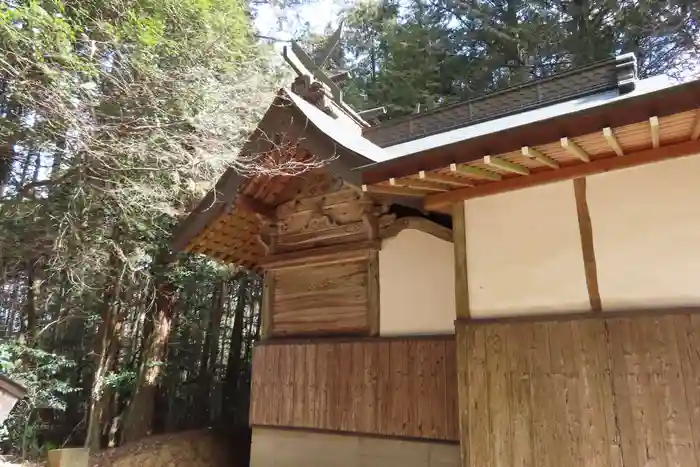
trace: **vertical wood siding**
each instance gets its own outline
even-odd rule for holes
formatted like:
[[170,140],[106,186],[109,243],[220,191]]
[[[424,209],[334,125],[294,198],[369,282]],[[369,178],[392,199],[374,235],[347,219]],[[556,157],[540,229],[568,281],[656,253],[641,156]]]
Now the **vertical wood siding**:
[[456,384],[454,339],[450,337],[438,337],[427,339],[373,340],[340,343],[270,344],[257,347],[254,353],[250,420],[253,425],[279,426],[318,429],[392,436],[457,441],[458,437]]
[[478,466],[557,467],[562,466],[631,467],[652,467],[699,466],[700,451],[700,315],[670,314],[661,316],[540,322],[461,325],[465,327],[469,388],[467,398],[468,424],[463,429],[463,441],[468,444],[469,459],[463,465]]

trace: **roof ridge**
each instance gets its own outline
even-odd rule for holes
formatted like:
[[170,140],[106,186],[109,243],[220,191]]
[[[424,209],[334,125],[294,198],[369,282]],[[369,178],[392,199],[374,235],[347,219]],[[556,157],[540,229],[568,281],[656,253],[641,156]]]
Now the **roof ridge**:
[[[570,69],[550,76],[533,80],[486,93],[424,112],[393,119],[376,126],[363,129],[363,136],[381,147],[389,146],[450,129],[454,129],[515,112],[520,112],[556,102],[585,96],[595,92],[617,88],[623,94],[634,89],[637,76],[637,66],[634,54],[628,53],[613,58]],[[505,95],[514,96],[499,104],[474,112],[472,106],[486,102],[495,103]],[[571,80],[570,86],[558,86],[553,84],[564,80]],[[456,114],[447,118],[440,118],[450,113]],[[425,124],[431,120],[435,120],[435,124]],[[424,123],[416,125],[420,120]],[[547,90],[547,85],[553,89]]]

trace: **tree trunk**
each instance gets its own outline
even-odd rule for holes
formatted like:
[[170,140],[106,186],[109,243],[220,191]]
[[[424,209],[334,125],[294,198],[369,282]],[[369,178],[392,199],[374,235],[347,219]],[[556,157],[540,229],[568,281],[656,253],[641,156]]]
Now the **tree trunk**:
[[103,293],[100,316],[101,320],[98,330],[98,343],[95,353],[95,371],[92,384],[85,446],[92,452],[98,451],[101,446],[101,438],[103,425],[107,420],[109,413],[112,390],[106,384],[109,373],[113,368],[117,356],[120,321],[117,299],[121,285],[121,261],[115,250],[110,253],[108,282]]
[[199,402],[203,404],[200,413],[200,425],[204,426],[210,421],[211,403],[211,388],[214,380],[215,364],[216,366],[221,321],[223,314],[224,304],[228,298],[227,281],[222,279],[213,294],[212,308],[204,342],[199,377]]
[[222,410],[224,421],[229,422],[235,420],[236,404],[236,396],[241,364],[241,354],[243,339],[244,314],[247,302],[246,298],[248,293],[249,277],[245,275],[240,278],[236,295],[236,303],[233,328],[232,329],[230,342],[231,342],[226,371],[226,376],[223,391],[223,401]]
[[[135,389],[130,403],[126,411],[121,443],[140,439],[152,433],[154,415],[154,405],[157,388],[167,352],[167,344],[170,331],[174,305],[176,298],[176,286],[160,271],[154,271],[155,281],[155,298],[147,311],[144,327],[144,337]],[[169,264],[169,260],[162,259],[155,262],[154,269],[164,269]]]
[[27,266],[27,287],[25,309],[21,322],[20,335],[19,341],[24,345],[29,346],[33,346],[35,342],[37,321],[36,306],[36,298],[39,293],[39,282],[36,277],[37,267],[37,260],[31,259]]

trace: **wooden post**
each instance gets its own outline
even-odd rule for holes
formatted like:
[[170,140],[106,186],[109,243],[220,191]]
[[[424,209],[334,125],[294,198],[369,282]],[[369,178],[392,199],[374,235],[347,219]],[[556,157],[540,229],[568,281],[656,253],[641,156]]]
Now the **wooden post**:
[[263,286],[263,291],[261,307],[261,330],[260,334],[261,340],[269,339],[272,328],[272,310],[274,299],[274,293],[275,283],[274,276],[275,272],[271,270],[264,271]]
[[48,454],[48,467],[88,467],[89,461],[89,450],[85,448],[68,448],[64,449],[49,450]]
[[469,467],[470,463],[469,456],[468,378],[467,343],[468,326],[466,322],[470,315],[467,268],[467,257],[465,211],[465,203],[461,201],[452,205],[452,222],[455,274],[455,295],[456,317],[455,325],[458,403],[461,462],[462,467]]

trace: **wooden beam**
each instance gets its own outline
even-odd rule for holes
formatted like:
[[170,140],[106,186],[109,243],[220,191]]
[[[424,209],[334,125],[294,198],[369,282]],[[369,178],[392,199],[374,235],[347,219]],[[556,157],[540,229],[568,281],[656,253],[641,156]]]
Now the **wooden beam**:
[[462,173],[470,175],[474,177],[486,180],[495,181],[501,180],[502,176],[499,174],[475,167],[467,165],[462,164],[458,164],[452,163],[450,166],[450,171],[454,173]]
[[617,156],[623,156],[624,152],[615,135],[613,131],[610,127],[605,127],[603,130],[603,135],[606,140]]
[[406,229],[412,229],[421,231],[446,241],[453,242],[453,234],[451,230],[426,218],[418,217],[404,217],[394,221],[389,225],[381,229],[379,237],[383,240],[394,237],[402,231]]
[[490,156],[484,156],[484,163],[489,166],[502,170],[514,173],[521,175],[529,175],[530,171],[528,168],[501,158]]
[[696,140],[700,138],[700,109],[696,112],[696,116],[695,120],[691,134],[691,140]]
[[560,141],[562,148],[564,149],[572,155],[585,162],[590,162],[590,155],[574,142],[567,137],[563,137]]
[[658,149],[660,146],[660,126],[658,117],[654,116],[649,118],[650,127],[652,143],[652,147]]
[[275,281],[275,271],[265,271],[263,278],[263,285],[261,309],[261,323],[260,334],[261,340],[265,340],[270,337],[273,326],[273,310]]
[[423,180],[406,178],[400,179],[390,178],[390,185],[393,186],[406,187],[411,188],[422,189],[430,191],[445,192],[450,189],[439,183],[428,181]]
[[547,156],[540,151],[534,148],[527,146],[523,146],[521,149],[522,154],[527,157],[534,159],[543,164],[547,166],[555,169],[560,167],[559,163],[553,159]]
[[367,307],[369,335],[372,336],[379,336],[380,313],[379,284],[379,276],[378,251],[372,250],[369,254],[368,266]]
[[262,269],[276,269],[288,267],[305,266],[311,264],[323,264],[348,261],[367,256],[371,250],[379,250],[381,247],[381,240],[374,240],[370,241],[366,241],[342,244],[277,254],[260,259],[259,264]]
[[428,193],[423,190],[419,190],[405,187],[397,186],[369,185],[362,185],[362,192],[373,194],[379,194],[393,196],[399,196],[422,197],[426,196]]
[[700,140],[696,140],[663,147],[659,149],[650,149],[627,154],[624,158],[610,157],[596,160],[587,164],[576,164],[556,170],[539,171],[527,177],[515,177],[496,183],[483,184],[473,188],[458,189],[447,193],[436,194],[426,197],[424,207],[429,210],[435,210],[459,201],[522,189],[533,186],[578,178],[655,162],[697,154],[700,150]]
[[434,172],[419,171],[418,175],[420,180],[431,181],[446,184],[462,187],[470,187],[474,186],[473,184],[463,178],[457,179],[456,177],[440,173]]
[[243,194],[238,194],[234,203],[238,209],[261,215],[272,220],[276,218],[276,211],[275,207],[266,204],[254,198]]
[[470,465],[469,432],[470,427],[469,380],[468,374],[469,368],[469,354],[470,344],[474,346],[473,330],[465,321],[470,319],[469,296],[467,270],[467,255],[465,213],[465,204],[461,201],[451,204],[452,214],[453,238],[455,274],[455,302],[456,310],[455,333],[455,348],[456,354],[455,359],[457,368],[458,416],[461,466],[466,467]]
[[590,305],[593,312],[601,312],[602,308],[598,282],[597,268],[595,256],[591,219],[587,202],[586,187],[586,177],[573,179],[574,190],[582,252],[584,264],[584,269]]
[[465,204],[461,200],[452,204],[452,230],[454,250],[455,284],[455,295],[456,313],[457,319],[470,317],[469,294],[467,270],[467,247],[466,243]]

